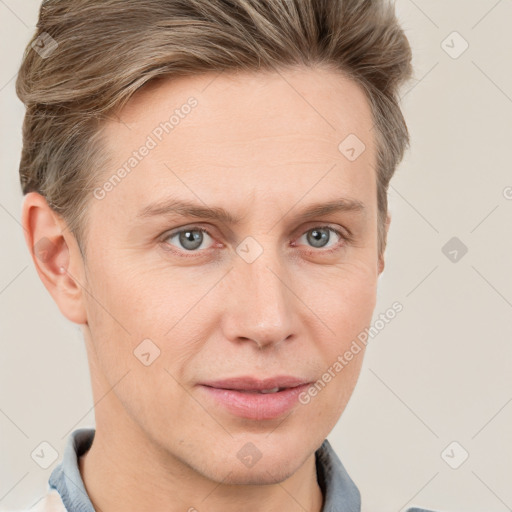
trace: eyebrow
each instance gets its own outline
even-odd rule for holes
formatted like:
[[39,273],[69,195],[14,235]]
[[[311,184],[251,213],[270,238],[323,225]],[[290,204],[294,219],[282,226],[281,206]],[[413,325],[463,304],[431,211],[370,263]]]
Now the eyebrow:
[[[213,207],[203,206],[189,201],[174,199],[167,199],[150,204],[144,208],[135,216],[139,219],[176,215],[194,217],[199,219],[216,220],[226,224],[235,225],[239,223],[242,219],[233,215],[222,207]],[[361,201],[348,198],[339,198],[330,201],[312,204],[302,210],[295,216],[299,219],[306,220],[313,217],[325,215],[338,212],[365,212],[365,205]]]

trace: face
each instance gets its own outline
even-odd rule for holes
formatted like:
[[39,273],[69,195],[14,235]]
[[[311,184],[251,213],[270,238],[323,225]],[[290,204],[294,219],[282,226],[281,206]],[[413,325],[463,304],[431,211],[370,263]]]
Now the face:
[[[96,409],[97,429],[104,425],[140,438],[163,464],[176,460],[211,480],[227,483],[269,483],[290,477],[321,444],[344,410],[358,378],[364,353],[363,349],[312,396],[304,392],[324,375],[372,320],[379,274],[375,161],[371,111],[360,87],[333,71],[296,69],[273,73],[207,75],[153,83],[137,93],[103,132],[112,158],[98,182],[88,211],[84,295],[81,299],[87,320],[85,331],[96,396],[109,392],[109,407]],[[342,144],[351,133],[366,145],[357,158]],[[253,391],[258,388],[287,388],[274,394]]]

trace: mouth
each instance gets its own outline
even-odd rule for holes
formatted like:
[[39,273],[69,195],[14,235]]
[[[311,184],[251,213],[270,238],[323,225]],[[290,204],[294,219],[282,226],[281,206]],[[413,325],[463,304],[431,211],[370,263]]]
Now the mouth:
[[249,377],[240,377],[205,383],[200,384],[200,388],[205,392],[208,400],[212,401],[215,406],[220,406],[230,414],[247,419],[258,420],[268,420],[277,418],[290,411],[297,405],[298,395],[310,386],[312,382],[304,379],[288,376],[281,376],[272,378],[260,379]]
[[[265,389],[257,390],[259,389],[249,390],[237,389],[233,389],[233,391],[237,391],[243,393],[250,393],[269,394],[274,393],[282,391],[286,389],[290,389],[291,388],[283,387],[274,387],[276,388],[269,389]],[[223,388],[226,389],[230,389],[228,388]]]
[[234,390],[242,392],[254,392],[273,393],[278,392],[284,389],[293,388],[310,382],[309,380],[293,376],[283,375],[273,377],[259,378],[251,376],[242,376],[213,381],[202,382],[201,385],[207,386],[219,389],[223,389]]
[[205,387],[209,387],[214,389],[237,392],[247,394],[275,394],[298,387],[300,386],[293,386],[281,387],[277,386],[273,388],[265,389],[244,389],[221,387],[204,385]]

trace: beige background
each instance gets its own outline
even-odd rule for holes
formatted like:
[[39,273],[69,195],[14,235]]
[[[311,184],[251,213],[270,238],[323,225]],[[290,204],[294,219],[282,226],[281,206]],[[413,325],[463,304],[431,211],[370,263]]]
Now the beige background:
[[[363,512],[400,512],[413,505],[445,511],[501,512],[512,509],[512,175],[510,152],[512,144],[512,2],[508,0],[397,0],[398,12],[414,51],[415,80],[404,90],[402,103],[412,137],[412,146],[393,180],[390,194],[391,226],[386,269],[381,279],[375,318],[399,300],[404,310],[370,342],[360,379],[350,403],[329,439],[363,495]],[[23,49],[35,28],[39,0],[0,0],[1,67],[0,72],[0,164],[0,335],[1,345],[0,376],[0,509],[16,509],[34,503],[45,492],[48,477],[59,460],[43,471],[29,455],[44,440],[61,452],[71,429],[95,425],[85,352],[78,327],[64,319],[39,280],[29,256],[19,223],[22,198],[17,178],[23,108],[15,96],[14,82]],[[454,264],[441,250],[454,235],[467,246],[469,252]],[[470,457],[456,470],[444,461],[457,462],[464,448]],[[442,451],[455,440],[458,446],[443,459]],[[463,48],[461,36],[470,46],[457,58],[452,58]]]

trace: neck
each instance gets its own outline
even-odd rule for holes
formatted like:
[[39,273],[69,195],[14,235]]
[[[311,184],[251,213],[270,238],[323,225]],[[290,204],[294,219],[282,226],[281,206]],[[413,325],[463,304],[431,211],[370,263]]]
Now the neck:
[[169,457],[165,460],[161,454],[154,454],[153,448],[130,435],[105,435],[106,431],[97,427],[93,443],[89,451],[79,459],[79,467],[85,487],[95,509],[104,512],[119,512],[129,510],[179,512],[200,512],[205,509],[211,512],[237,512],[242,508],[255,512],[276,512],[284,510],[291,512],[322,512],[323,496],[316,477],[315,454],[311,455],[295,474],[286,480],[275,484],[257,485],[227,485],[207,479],[182,462]]

